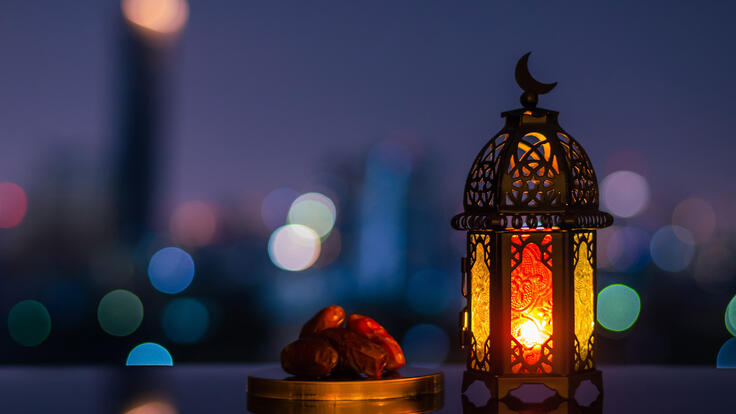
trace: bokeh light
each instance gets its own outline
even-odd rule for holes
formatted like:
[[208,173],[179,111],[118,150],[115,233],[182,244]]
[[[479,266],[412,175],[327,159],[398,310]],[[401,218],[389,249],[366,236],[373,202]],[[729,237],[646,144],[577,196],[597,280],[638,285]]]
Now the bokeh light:
[[456,287],[452,279],[445,272],[435,269],[425,269],[415,273],[409,277],[406,291],[407,301],[411,309],[420,314],[427,315],[434,315],[444,313],[452,302],[457,293],[454,288]]
[[147,342],[139,345],[132,349],[129,354],[126,361],[126,366],[173,366],[173,360],[167,349],[157,343]]
[[408,363],[414,366],[418,366],[437,367],[445,361],[449,351],[449,341],[447,333],[436,325],[428,324],[420,324],[414,326],[407,331],[404,336],[401,345],[407,358]]
[[138,329],[143,319],[144,311],[143,305],[140,299],[130,291],[119,289],[108,293],[100,300],[97,311],[97,317],[101,328],[110,335],[117,336],[126,336],[131,334]]
[[210,315],[208,309],[203,303],[196,299],[190,298],[178,298],[173,300],[165,307],[162,318],[163,329],[168,338],[177,343],[187,344],[194,343],[200,340],[206,333],[210,323]]
[[661,228],[653,235],[650,244],[651,257],[653,262],[662,269],[669,272],[679,272],[688,267],[692,260],[695,252],[695,242],[690,232],[686,229],[679,226],[668,225]]
[[27,207],[27,200],[26,195],[23,189],[15,183],[7,182],[2,182],[0,185],[0,228],[11,228],[20,224],[26,215]]
[[332,200],[321,193],[312,192],[301,195],[293,201],[288,212],[288,224],[300,224],[311,228],[321,237],[327,236],[334,226],[336,219],[336,209]]
[[619,217],[633,217],[642,211],[646,206],[649,200],[649,187],[644,177],[631,171],[616,171],[603,179],[601,187],[601,202],[606,210]]
[[169,228],[173,240],[177,243],[192,246],[204,246],[211,242],[215,234],[217,221],[215,211],[213,207],[207,203],[195,201],[181,204],[174,211],[170,219]]
[[177,414],[178,410],[170,402],[161,400],[156,400],[152,401],[141,402],[136,404],[130,409],[125,411],[124,414]]
[[268,253],[273,263],[280,268],[291,271],[300,271],[309,268],[318,259],[321,249],[321,244],[319,235],[313,230],[307,226],[296,224],[290,224],[281,227],[274,231],[269,240],[268,247]]
[[717,368],[736,368],[736,338],[730,338],[722,345],[717,355],[717,359],[716,364]]
[[189,15],[189,7],[186,0],[123,0],[121,6],[124,17],[133,24],[144,29],[161,34],[173,34],[180,31],[186,23]]
[[263,200],[261,207],[261,216],[266,227],[270,230],[274,230],[286,223],[289,210],[293,201],[299,196],[298,192],[290,188],[279,188],[270,192]]
[[193,279],[195,271],[194,262],[191,256],[183,250],[175,247],[167,247],[158,251],[151,257],[148,268],[148,273],[150,281],[155,288],[163,293],[174,294],[181,292],[189,286]]
[[716,226],[716,215],[714,209],[707,201],[697,198],[689,198],[681,202],[675,207],[672,217],[672,223],[688,230],[696,242],[701,243],[707,241],[713,236]]
[[736,294],[729,302],[726,308],[725,315],[724,320],[725,318],[725,324],[728,331],[731,335],[736,336]]
[[649,263],[650,257],[650,241],[648,233],[641,229],[636,227],[627,226],[615,228],[607,239],[606,246],[607,261],[610,267],[623,272],[634,273],[643,269]]
[[634,289],[622,284],[614,284],[608,286],[599,292],[597,306],[597,320],[606,329],[619,332],[624,331],[632,327],[638,318],[641,305],[639,295]]
[[51,318],[49,312],[43,304],[34,300],[25,300],[18,303],[12,307],[8,315],[8,328],[11,338],[20,345],[28,347],[39,345],[49,336],[51,329]]

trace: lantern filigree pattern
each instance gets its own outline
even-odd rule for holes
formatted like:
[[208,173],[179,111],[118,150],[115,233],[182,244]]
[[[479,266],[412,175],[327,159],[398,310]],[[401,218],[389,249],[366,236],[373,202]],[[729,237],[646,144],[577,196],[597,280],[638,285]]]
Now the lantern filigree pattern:
[[552,371],[551,365],[553,344],[551,340],[553,333],[553,288],[551,235],[545,235],[540,244],[535,243],[529,234],[511,236],[511,293],[510,297],[511,325],[511,368],[513,373],[548,373]]
[[486,371],[490,370],[489,340],[491,327],[490,322],[490,291],[491,287],[490,274],[490,236],[481,234],[472,234],[470,243],[474,248],[471,257],[472,262],[471,273],[471,298],[470,303],[471,327],[471,348],[474,353],[472,365],[475,369]]
[[555,186],[554,178],[559,174],[559,168],[557,156],[552,154],[550,141],[540,133],[533,132],[526,135],[518,142],[516,151],[510,154],[508,172],[508,176],[511,181],[511,191],[507,192],[503,201],[503,206],[524,207],[536,207],[542,205],[559,206],[563,198],[559,186]]
[[575,371],[593,369],[593,350],[595,319],[595,307],[594,264],[595,250],[594,233],[590,232],[578,233],[573,236],[574,262],[574,307],[575,329],[575,346],[574,367]]
[[493,182],[495,181],[496,172],[499,168],[500,156],[501,152],[508,137],[508,134],[502,132],[495,136],[478,156],[474,163],[474,167],[469,175],[465,197],[465,206],[472,208],[483,208],[496,204],[495,192],[489,191]]

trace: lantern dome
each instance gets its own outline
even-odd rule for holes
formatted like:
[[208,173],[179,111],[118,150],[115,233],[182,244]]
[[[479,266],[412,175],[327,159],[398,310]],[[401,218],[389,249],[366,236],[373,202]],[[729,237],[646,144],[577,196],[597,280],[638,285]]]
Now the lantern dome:
[[[610,226],[614,220],[610,214],[599,211],[599,193],[596,175],[591,162],[581,145],[560,127],[557,121],[558,112],[532,107],[502,113],[507,122],[503,129],[486,144],[475,159],[467,179],[464,192],[464,213],[455,216],[451,222],[457,230],[520,228],[600,228]],[[522,94],[522,104],[525,98]]]

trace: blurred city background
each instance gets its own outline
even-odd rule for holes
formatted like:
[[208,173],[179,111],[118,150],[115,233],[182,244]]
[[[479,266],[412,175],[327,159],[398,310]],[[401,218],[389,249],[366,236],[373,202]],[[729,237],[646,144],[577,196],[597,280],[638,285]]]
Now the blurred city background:
[[736,59],[727,40],[736,38],[736,4],[727,2],[617,2],[610,4],[539,2],[243,2],[231,0],[80,0],[70,2],[4,0],[0,5],[0,246],[0,362],[7,364],[135,363],[276,361],[282,347],[297,336],[301,324],[319,309],[333,303],[376,318],[401,342],[410,363],[461,362],[456,322],[463,303],[460,290],[460,258],[465,254],[464,233],[450,229],[450,217],[459,212],[466,175],[480,149],[502,126],[501,112],[519,107],[513,68],[518,58],[531,49],[530,71],[542,82],[559,81],[557,89],[540,98],[540,106],[560,111],[560,124],[585,147],[597,171],[603,209],[615,215],[615,226],[599,232],[599,357],[602,364],[715,364],[719,351],[736,353],[736,288],[736,184],[731,179],[734,154],[730,126]]

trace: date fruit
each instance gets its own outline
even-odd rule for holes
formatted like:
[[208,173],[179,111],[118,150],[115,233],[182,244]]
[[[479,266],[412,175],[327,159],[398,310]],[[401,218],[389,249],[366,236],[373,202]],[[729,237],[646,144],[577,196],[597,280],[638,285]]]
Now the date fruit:
[[331,346],[329,341],[320,337],[310,337],[300,339],[287,345],[281,352],[281,364],[285,372],[300,377],[319,377],[327,375],[338,365],[338,352]]
[[347,323],[348,329],[358,334],[383,347],[387,354],[388,358],[386,369],[393,371],[405,366],[406,362],[402,349],[398,343],[383,327],[370,317],[357,314],[351,314]]
[[326,329],[338,327],[342,326],[345,319],[346,314],[343,308],[337,305],[330,305],[321,310],[308,321],[304,325],[301,330],[299,337],[302,338],[310,336]]
[[320,332],[319,336],[328,340],[332,346],[336,349],[339,356],[338,371],[349,371],[373,377],[380,377],[388,361],[388,356],[383,347],[354,332],[344,328],[330,328]]

